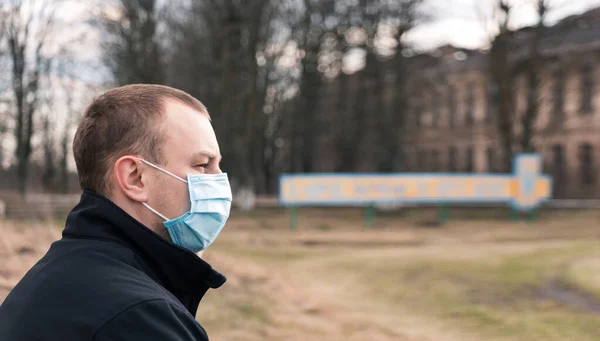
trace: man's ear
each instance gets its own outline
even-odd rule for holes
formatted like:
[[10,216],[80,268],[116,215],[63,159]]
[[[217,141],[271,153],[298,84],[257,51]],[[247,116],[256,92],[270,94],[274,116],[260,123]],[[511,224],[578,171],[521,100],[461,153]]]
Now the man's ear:
[[143,174],[147,167],[143,167],[142,162],[137,158],[133,156],[123,156],[116,161],[114,165],[113,172],[115,176],[116,183],[115,190],[119,191],[124,195],[130,199],[137,202],[145,202],[148,200],[147,191],[147,186],[145,182],[145,178],[146,174]]

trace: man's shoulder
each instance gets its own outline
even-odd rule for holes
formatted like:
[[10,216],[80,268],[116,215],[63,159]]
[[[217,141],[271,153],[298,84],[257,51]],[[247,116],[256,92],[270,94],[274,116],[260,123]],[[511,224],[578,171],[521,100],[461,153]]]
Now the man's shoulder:
[[150,339],[180,341],[197,341],[208,340],[205,329],[182,307],[167,300],[161,299],[153,299],[136,303],[126,307],[114,315],[96,330],[92,339],[97,341],[108,340],[121,339],[132,340],[146,340]]
[[[137,263],[135,253],[126,247],[111,242],[62,239],[53,244],[48,252],[24,277],[15,287],[0,307],[0,320],[5,320],[0,325],[0,331],[5,332],[28,321],[41,321],[36,331],[22,331],[28,333],[46,330],[52,335],[57,330],[84,330],[91,332],[106,322],[107,319],[130,307],[147,302],[168,302],[173,305],[177,304],[176,299],[165,289],[147,275]],[[63,339],[69,339],[70,335],[59,335]]]
[[109,241],[63,238],[53,244],[45,256],[27,273],[22,282],[29,283],[34,287],[42,284],[46,291],[51,289],[61,291],[65,296],[81,294],[82,296],[102,298],[111,301],[121,297],[128,301],[133,300],[145,300],[163,298],[171,298],[164,295],[167,291],[150,277],[144,270],[140,263],[139,258],[131,248],[125,245]]

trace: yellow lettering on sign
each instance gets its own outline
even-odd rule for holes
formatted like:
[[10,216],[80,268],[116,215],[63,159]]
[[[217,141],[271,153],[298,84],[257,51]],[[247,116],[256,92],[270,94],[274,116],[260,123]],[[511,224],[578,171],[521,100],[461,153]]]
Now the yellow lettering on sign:
[[430,197],[435,197],[437,194],[437,187],[438,181],[434,180],[436,179],[432,179],[428,181],[427,186],[427,196]]
[[[519,158],[515,174],[491,174],[487,176],[483,174],[441,174],[437,176],[430,174],[402,174],[368,175],[364,174],[356,175],[347,174],[320,176],[293,176],[280,179],[281,187],[280,192],[281,200],[287,204],[304,203],[326,204],[347,203],[366,203],[390,200],[416,202],[428,202],[432,200],[451,201],[493,201],[508,202],[512,198],[514,203],[525,207],[532,203],[538,203],[551,197],[552,183],[549,177],[539,173],[540,169],[539,158],[533,160],[531,155]],[[534,187],[532,192],[521,193],[521,187],[531,184],[532,179]]]
[[473,196],[475,193],[476,180],[472,179],[467,179],[465,185],[465,193],[463,193],[467,196]]
[[536,196],[541,197],[549,196],[550,194],[550,190],[549,181],[547,181],[547,179],[536,180],[536,185],[535,190]]
[[417,188],[415,183],[411,180],[408,180],[406,184],[407,188],[406,195],[407,193],[407,197],[412,198],[417,196]]
[[517,179],[511,179],[509,182],[509,194],[511,197],[515,197],[519,192],[519,184]]

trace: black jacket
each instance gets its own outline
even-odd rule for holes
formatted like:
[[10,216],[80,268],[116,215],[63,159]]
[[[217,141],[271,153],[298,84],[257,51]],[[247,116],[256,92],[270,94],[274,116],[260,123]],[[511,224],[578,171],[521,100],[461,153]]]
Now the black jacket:
[[85,190],[80,202],[70,213],[61,239],[53,243],[46,255],[33,267],[15,287],[0,307],[0,340],[99,340],[167,340],[171,341],[188,340],[208,340],[205,331],[194,318],[199,302],[208,289],[220,287],[227,280],[207,263],[189,251],[163,239],[148,229],[109,200],[97,194]]

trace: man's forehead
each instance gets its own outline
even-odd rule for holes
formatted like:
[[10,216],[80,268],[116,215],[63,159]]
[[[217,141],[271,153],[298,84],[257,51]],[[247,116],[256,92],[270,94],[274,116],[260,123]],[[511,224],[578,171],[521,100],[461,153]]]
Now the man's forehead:
[[210,119],[207,113],[200,111],[193,107],[179,100],[175,99],[165,99],[164,106],[165,115],[167,119],[174,117],[172,116],[178,117],[192,115],[201,118],[210,122]]
[[219,157],[220,150],[216,138],[214,130],[207,116],[184,104],[176,101],[167,104],[164,124],[168,140],[172,143],[171,147],[176,148],[182,148],[192,154],[203,154],[209,157]]

